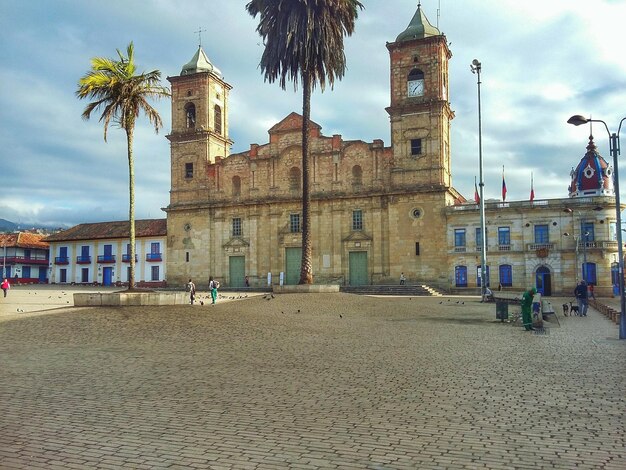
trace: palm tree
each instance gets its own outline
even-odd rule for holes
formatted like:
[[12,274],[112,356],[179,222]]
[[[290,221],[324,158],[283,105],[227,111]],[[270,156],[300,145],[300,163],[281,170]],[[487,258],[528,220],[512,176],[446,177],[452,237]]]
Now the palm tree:
[[103,108],[100,121],[104,123],[104,140],[107,141],[108,125],[113,122],[125,130],[127,139],[127,151],[129,171],[129,214],[130,264],[129,291],[135,288],[135,250],[134,175],[133,144],[135,122],[142,110],[153,125],[157,134],[162,125],[162,120],[157,111],[148,103],[147,98],[158,98],[169,96],[169,89],[160,85],[161,72],[157,70],[136,75],[136,66],[134,60],[134,47],[132,41],[127,47],[126,56],[117,49],[118,59],[97,57],[91,59],[91,69],[79,80],[76,94],[79,99],[90,98],[95,100],[89,103],[82,114],[83,119],[88,120],[93,111]]
[[278,79],[280,87],[285,89],[287,79],[292,80],[296,89],[300,80],[303,90],[302,159],[302,213],[303,217],[302,232],[302,254],[300,284],[309,284],[313,283],[312,264],[310,214],[309,163],[308,159],[309,145],[310,103],[312,89],[318,84],[323,92],[327,81],[332,89],[335,79],[343,78],[346,63],[343,42],[344,35],[349,35],[353,33],[358,12],[363,6],[358,0],[252,0],[245,7],[251,16],[261,15],[257,31],[263,39],[265,47],[260,64],[266,80],[271,83]]

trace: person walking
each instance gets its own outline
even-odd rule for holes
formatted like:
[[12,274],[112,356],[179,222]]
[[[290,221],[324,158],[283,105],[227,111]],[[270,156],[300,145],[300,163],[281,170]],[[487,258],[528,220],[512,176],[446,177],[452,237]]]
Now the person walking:
[[196,287],[191,278],[190,278],[188,283],[187,285],[187,289],[189,293],[190,297],[190,304],[193,305],[195,300]]
[[596,300],[594,292],[594,285],[595,284],[591,283],[589,285],[589,295],[588,297],[593,299]]
[[2,284],[1,282],[0,287],[3,291],[5,299],[7,295],[7,291],[10,289],[10,284],[7,278],[4,278]]
[[523,325],[526,331],[533,330],[532,321],[532,315],[531,311],[534,297],[537,291],[534,287],[523,293],[521,304],[522,315]]
[[209,287],[212,300],[212,304],[216,304],[217,296],[218,294],[219,282],[217,281],[211,276],[209,280]]
[[587,316],[588,304],[588,293],[586,281],[582,280],[576,287],[574,291],[574,294],[576,298],[578,303],[579,315],[582,316]]

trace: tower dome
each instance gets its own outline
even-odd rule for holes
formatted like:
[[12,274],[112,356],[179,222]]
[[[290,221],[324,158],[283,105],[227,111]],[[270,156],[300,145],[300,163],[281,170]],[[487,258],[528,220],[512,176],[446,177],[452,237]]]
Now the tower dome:
[[590,136],[586,154],[583,157],[576,168],[571,170],[571,183],[568,189],[570,198],[594,196],[614,196],[613,177],[613,169],[598,152],[592,136]]
[[397,42],[407,41],[415,39],[421,39],[432,36],[438,36],[442,34],[440,32],[436,27],[432,26],[421,9],[421,3],[420,3],[417,10],[409,24],[405,30],[397,36],[396,41]]
[[201,46],[200,46],[191,60],[191,61],[184,65],[181,71],[181,76],[204,72],[210,72],[214,74],[220,78],[223,78],[220,70],[211,63]]

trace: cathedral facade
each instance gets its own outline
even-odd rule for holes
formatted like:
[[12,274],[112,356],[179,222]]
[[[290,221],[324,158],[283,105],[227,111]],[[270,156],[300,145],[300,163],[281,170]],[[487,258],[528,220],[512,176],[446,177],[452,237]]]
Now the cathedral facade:
[[[386,109],[390,119],[391,145],[386,147],[382,141],[344,140],[341,135],[324,136],[321,126],[311,121],[310,138],[312,257],[314,282],[347,285],[396,283],[403,272],[409,282],[428,284],[447,290],[476,290],[480,254],[477,250],[478,205],[468,202],[452,187],[450,127],[454,114],[450,107],[448,92],[448,62],[451,56],[446,37],[431,25],[419,6],[408,27],[386,46],[390,55],[390,105]],[[230,85],[200,47],[178,76],[168,77],[172,90],[171,170],[170,202],[167,208],[167,269],[169,285],[183,284],[191,277],[201,286],[211,275],[227,286],[243,286],[246,276],[253,287],[279,283],[294,284],[299,280],[301,250],[302,116],[293,112],[269,129],[266,144],[252,144],[246,152],[231,154],[228,117]],[[574,191],[578,199],[487,204],[489,250],[497,252],[498,257],[488,256],[490,284],[520,289],[540,281],[554,293],[569,289],[578,276],[579,243],[590,243],[588,225],[577,231],[579,222],[605,225],[606,230],[593,232],[608,243],[611,237],[611,190],[590,196],[579,182]],[[615,242],[591,246],[584,245],[587,272],[592,259],[598,286],[611,289],[611,254],[618,252]],[[569,223],[571,235],[563,235]]]

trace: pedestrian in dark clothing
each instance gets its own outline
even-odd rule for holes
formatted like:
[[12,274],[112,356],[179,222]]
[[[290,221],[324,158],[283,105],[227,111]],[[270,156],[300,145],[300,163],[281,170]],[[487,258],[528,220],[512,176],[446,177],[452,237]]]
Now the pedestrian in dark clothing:
[[534,297],[537,292],[534,287],[524,292],[521,302],[522,315],[523,325],[525,330],[529,331],[534,329],[532,325],[532,315],[531,311]]
[[582,316],[587,316],[588,304],[588,294],[587,285],[584,280],[577,285],[574,291],[574,294],[576,298],[578,303],[579,315]]

